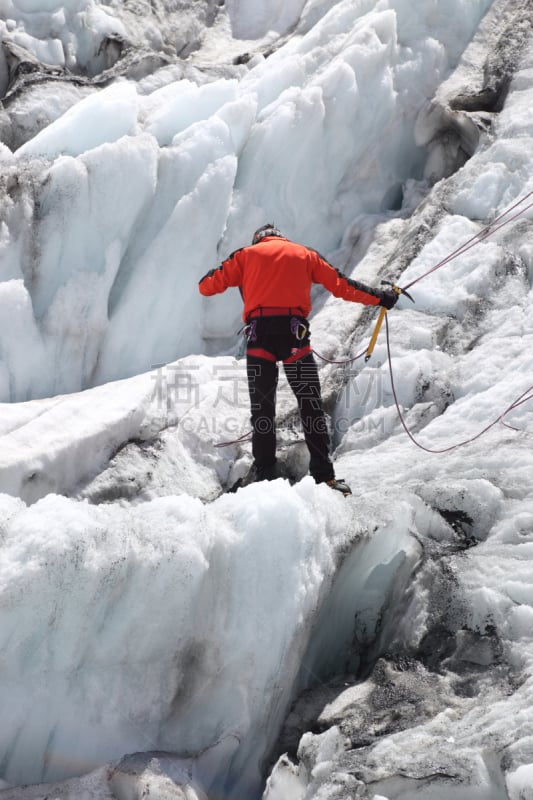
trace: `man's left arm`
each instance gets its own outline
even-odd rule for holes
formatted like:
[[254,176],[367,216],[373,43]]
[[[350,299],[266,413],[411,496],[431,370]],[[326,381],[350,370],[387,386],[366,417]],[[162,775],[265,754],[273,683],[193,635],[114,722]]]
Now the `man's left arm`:
[[398,298],[394,291],[370,287],[363,283],[351,279],[327,262],[320,254],[315,251],[316,260],[313,269],[313,281],[322,285],[335,296],[348,301],[361,303],[365,305],[377,305],[392,308]]

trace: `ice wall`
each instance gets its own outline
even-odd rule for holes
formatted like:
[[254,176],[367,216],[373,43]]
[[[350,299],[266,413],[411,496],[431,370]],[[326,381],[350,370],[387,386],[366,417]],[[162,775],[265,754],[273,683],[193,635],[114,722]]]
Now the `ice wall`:
[[[298,33],[267,58],[258,55],[246,66],[228,67],[234,77],[217,77],[196,67],[196,80],[178,77],[170,67],[148,75],[145,66],[139,80],[107,74],[106,83],[58,84],[60,100],[52,102],[57,114],[41,127],[42,107],[50,104],[50,82],[13,93],[6,102],[7,123],[13,127],[24,109],[25,135],[14,154],[2,147],[2,180],[5,199],[1,213],[0,291],[2,347],[0,398],[21,401],[66,392],[144,371],[188,353],[235,347],[241,302],[236,291],[207,308],[196,294],[197,279],[237,247],[247,243],[254,228],[271,218],[288,234],[334,256],[349,225],[351,243],[359,237],[356,220],[401,206],[404,181],[423,175],[424,151],[415,142],[414,125],[418,110],[452,68],[490,0],[476,0],[465,19],[457,10],[462,25],[451,25],[431,6],[422,6],[415,20],[411,3],[343,1],[321,4],[319,14],[307,8]],[[132,16],[92,5],[88,10],[51,8],[39,16],[39,39],[27,34],[23,45],[44,58],[35,41],[50,50],[52,29],[64,36],[67,29],[78,59],[88,36],[95,50],[111,24],[128,28]],[[37,23],[35,8],[10,4],[5,29],[10,42]],[[250,3],[239,17],[262,15],[261,7]],[[217,40],[221,59],[229,41],[222,29]],[[296,18],[300,6],[294,3],[286,11]],[[450,6],[445,19],[457,18]],[[338,265],[352,270],[352,263]]]
[[[416,548],[402,524],[383,521],[382,539],[390,544],[386,553],[364,524],[366,503],[358,510],[358,521],[345,515],[346,500],[306,478],[294,491],[282,480],[269,495],[258,484],[207,505],[185,495],[161,498],[134,507],[96,506],[50,495],[28,508],[16,499],[1,495],[3,531],[0,581],[3,599],[0,621],[3,656],[1,754],[4,778],[10,783],[49,781],[91,771],[104,762],[135,751],[170,750],[183,756],[194,754],[194,776],[204,790],[223,793],[223,786],[254,797],[259,790],[263,757],[272,746],[290,702],[303,656],[313,634],[315,616],[331,583],[340,553],[358,547],[360,571],[350,594],[344,596],[344,631],[339,643],[349,638],[350,618],[379,565],[381,580],[373,588],[372,612],[377,619],[396,575],[398,561],[416,561]],[[305,663],[311,675],[318,672],[317,659],[309,654]]]

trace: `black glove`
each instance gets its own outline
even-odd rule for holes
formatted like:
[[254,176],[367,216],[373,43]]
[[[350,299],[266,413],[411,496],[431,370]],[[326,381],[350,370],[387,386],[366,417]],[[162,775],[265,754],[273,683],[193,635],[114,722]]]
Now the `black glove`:
[[391,289],[385,289],[381,291],[381,297],[379,305],[387,309],[392,309],[398,300],[400,295],[395,291]]

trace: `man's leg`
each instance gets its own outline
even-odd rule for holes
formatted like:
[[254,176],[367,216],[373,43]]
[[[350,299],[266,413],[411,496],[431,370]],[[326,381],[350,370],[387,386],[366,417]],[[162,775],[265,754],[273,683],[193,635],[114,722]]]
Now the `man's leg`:
[[276,454],[275,409],[278,374],[278,367],[275,360],[270,361],[256,356],[247,355],[247,372],[251,411],[251,420],[253,429],[252,442],[252,451],[257,473],[257,478],[261,480],[265,479],[269,480],[275,478]]
[[297,399],[306,443],[310,454],[310,463],[309,470],[317,483],[334,479],[334,469],[329,455],[330,441],[325,414],[323,410],[318,372],[313,355],[309,353],[298,361],[284,364],[287,379]]

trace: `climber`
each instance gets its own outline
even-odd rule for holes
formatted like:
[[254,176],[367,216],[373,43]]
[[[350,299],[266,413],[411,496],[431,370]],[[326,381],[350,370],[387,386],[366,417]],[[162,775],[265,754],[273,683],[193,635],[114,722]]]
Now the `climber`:
[[289,240],[273,224],[267,223],[253,234],[252,245],[235,250],[217,269],[210,270],[198,283],[201,295],[210,296],[223,292],[229,287],[239,287],[244,302],[243,319],[246,324],[247,348],[247,375],[251,409],[252,445],[256,480],[272,480],[277,477],[275,415],[278,362],[282,361],[288,382],[296,397],[310,459],[309,471],[317,483],[324,482],[346,495],[352,493],[345,481],[336,478],[329,453],[330,440],[322,403],[318,370],[312,353],[308,318],[311,308],[310,295],[312,284],[319,283],[337,297],[364,304],[392,308],[399,297],[392,289],[375,289],[348,278],[330,264],[316,251]]

